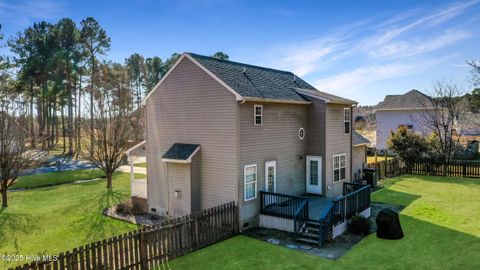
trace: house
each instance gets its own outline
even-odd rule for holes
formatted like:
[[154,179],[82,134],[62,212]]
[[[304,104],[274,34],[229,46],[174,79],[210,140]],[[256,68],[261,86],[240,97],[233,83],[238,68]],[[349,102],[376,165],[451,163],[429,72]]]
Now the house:
[[431,98],[417,90],[412,90],[402,95],[387,95],[384,100],[376,106],[376,147],[379,151],[387,148],[387,141],[392,131],[396,131],[400,125],[406,126],[422,135],[428,135],[431,133],[428,128],[424,125],[425,121],[425,114],[430,110],[435,110],[431,102]]
[[[154,214],[180,216],[235,200],[239,207],[240,229],[259,226],[261,208],[278,202],[287,197],[290,204],[296,197],[299,201],[307,200],[299,195],[314,194],[318,200],[328,201],[345,193],[344,183],[352,181],[352,108],[356,105],[355,101],[318,91],[312,86],[293,73],[207,57],[191,53],[184,53],[144,100],[146,124],[146,140],[145,144],[147,163],[147,202],[149,211]],[[267,193],[276,197],[266,205],[264,197]]]
[[354,130],[352,133],[352,146],[353,144],[352,153],[352,176],[354,180],[362,180],[362,175],[363,170],[367,165],[367,149],[370,143],[370,141],[366,138]]

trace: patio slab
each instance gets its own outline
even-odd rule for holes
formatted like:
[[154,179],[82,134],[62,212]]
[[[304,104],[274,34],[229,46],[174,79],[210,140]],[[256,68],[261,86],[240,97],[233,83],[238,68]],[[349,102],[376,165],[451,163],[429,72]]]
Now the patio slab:
[[[255,228],[243,232],[244,235],[276,245],[285,247],[328,259],[335,260],[346,254],[352,247],[363,239],[363,236],[356,235],[349,232],[348,231],[335,239],[335,240],[328,242],[322,247],[315,245],[311,245],[296,241],[296,234],[272,229],[260,228]],[[371,222],[371,231],[373,234],[376,230],[375,219],[379,211],[384,208],[388,208],[398,212],[400,212],[403,208],[402,206],[371,202],[371,211],[372,215],[370,218]],[[309,202],[309,212],[312,206],[312,210],[317,211],[323,206],[329,205],[322,200],[323,197],[311,195],[318,198],[314,198],[314,202],[311,207]]]

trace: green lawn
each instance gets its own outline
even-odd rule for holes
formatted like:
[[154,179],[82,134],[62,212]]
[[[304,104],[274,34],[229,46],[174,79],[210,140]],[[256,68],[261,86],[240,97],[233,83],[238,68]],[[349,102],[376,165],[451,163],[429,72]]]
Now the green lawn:
[[37,174],[19,177],[16,183],[11,188],[30,188],[48,185],[64,183],[72,182],[80,180],[86,180],[103,177],[106,175],[99,169],[93,169],[91,170],[76,170],[60,172]]
[[[92,242],[133,230],[137,227],[131,224],[106,217],[102,213],[103,209],[128,198],[130,193],[129,173],[116,173],[113,180],[113,191],[107,192],[105,180],[79,184],[72,184],[14,192],[9,192],[9,207],[5,209],[0,209],[0,254],[56,254]],[[5,269],[13,264],[7,265],[0,259],[0,269]]]
[[242,236],[239,236],[169,262],[171,269],[350,269],[480,269],[480,210],[480,180],[456,179],[451,178],[416,176],[404,176],[386,181],[385,187],[372,195],[373,200],[382,202],[402,205],[406,207],[402,212],[400,217],[405,236],[402,240],[393,241],[377,239],[375,234],[370,235],[358,244],[343,257],[335,261],[321,258]]
[[134,166],[137,167],[141,167],[146,168],[147,167],[147,163],[145,162],[141,163],[135,163]]

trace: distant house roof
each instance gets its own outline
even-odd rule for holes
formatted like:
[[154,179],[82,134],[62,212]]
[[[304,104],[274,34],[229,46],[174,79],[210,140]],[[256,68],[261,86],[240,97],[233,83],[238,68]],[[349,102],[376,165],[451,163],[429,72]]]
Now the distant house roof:
[[[176,64],[186,57],[191,60],[224,86],[236,96],[237,100],[242,100],[263,102],[280,102],[310,104],[310,99],[303,94],[307,94],[317,98],[322,98],[333,103],[352,104],[356,104],[356,102],[326,93],[320,92],[292,72],[279,70],[213,58],[192,53],[184,53],[177,62],[171,69],[175,68]],[[144,102],[156,90],[154,89],[145,97]],[[170,74],[168,73],[163,77],[159,84]]]
[[370,144],[370,141],[366,138],[362,136],[362,135],[355,131],[353,131],[352,136],[352,144],[355,146],[362,145],[366,145]]
[[192,144],[174,143],[169,149],[162,157],[162,161],[167,162],[169,162],[190,163],[192,158],[199,149],[200,145],[196,144]]
[[417,90],[412,90],[402,95],[387,95],[384,100],[377,105],[376,108],[377,111],[382,110],[414,110],[429,109],[433,109],[430,97],[424,94]]

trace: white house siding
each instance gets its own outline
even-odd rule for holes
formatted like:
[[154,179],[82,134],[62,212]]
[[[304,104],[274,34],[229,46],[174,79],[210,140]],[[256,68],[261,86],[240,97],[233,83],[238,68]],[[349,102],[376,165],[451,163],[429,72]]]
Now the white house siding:
[[[326,150],[324,159],[326,160],[325,165],[325,188],[327,197],[336,197],[343,194],[343,182],[351,182],[351,153],[352,149],[351,138],[351,132],[347,133],[344,132],[344,108],[349,108],[351,105],[327,104],[326,109]],[[342,181],[333,182],[333,156],[346,153],[346,179]]]
[[[298,132],[299,128],[304,127],[306,132],[306,137],[308,137],[307,121],[308,105],[279,104],[275,103],[255,103],[248,102],[239,105],[240,144],[240,155],[238,183],[240,203],[240,216],[241,224],[248,222],[250,227],[258,225],[258,218],[260,203],[260,196],[258,191],[265,190],[265,162],[275,160],[276,162],[277,180],[276,178],[277,187],[276,192],[285,194],[298,195],[305,193],[305,147],[306,139],[300,140],[298,136]],[[257,198],[246,202],[244,200],[244,165],[257,164]],[[254,121],[253,110],[254,104],[259,104],[263,105],[263,125],[259,126],[254,125]]]
[[169,193],[166,178],[166,164],[161,161],[162,155],[175,143],[184,143],[199,144],[201,148],[199,153],[200,163],[200,168],[193,168],[193,180],[201,182],[192,185],[195,189],[200,190],[201,196],[192,198],[200,203],[200,207],[192,206],[192,209],[204,209],[238,199],[238,165],[237,110],[238,106],[234,95],[188,59],[184,58],[146,102],[146,135],[147,141],[146,145],[148,168],[148,187],[149,209],[156,208],[158,213],[164,211],[168,204],[168,198],[175,195]]
[[429,132],[422,124],[424,118],[423,115],[425,114],[420,111],[410,110],[377,110],[376,113],[376,148],[380,150],[387,148],[387,140],[392,132],[390,131],[395,131],[401,125],[411,125],[413,131],[418,132],[426,136]]

